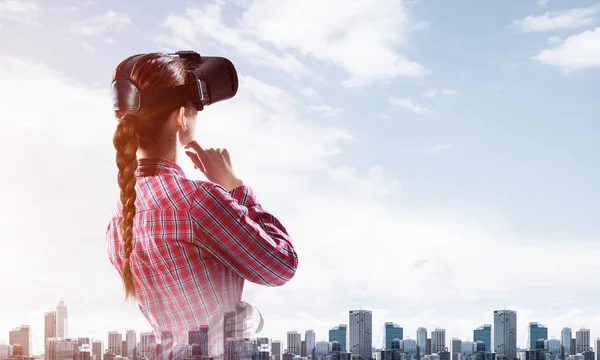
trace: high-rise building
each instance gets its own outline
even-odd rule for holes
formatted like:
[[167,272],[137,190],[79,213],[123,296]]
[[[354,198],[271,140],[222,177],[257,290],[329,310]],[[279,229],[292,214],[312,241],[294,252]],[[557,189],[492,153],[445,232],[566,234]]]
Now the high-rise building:
[[96,356],[98,360],[100,360],[104,351],[103,345],[103,341],[101,340],[94,340],[92,343],[92,349],[91,353],[92,357],[96,358]]
[[287,334],[287,352],[294,355],[301,355],[301,334],[296,331],[288,331]]
[[431,352],[434,354],[442,352],[446,350],[446,342],[445,333],[446,333],[445,329],[436,328],[436,329],[431,332]]
[[561,345],[564,350],[565,357],[572,354],[571,343],[572,336],[572,332],[571,328],[567,327],[564,327],[561,331]]
[[529,339],[528,346],[529,349],[536,349],[536,343],[538,340],[542,340],[545,342],[548,338],[548,331],[547,327],[543,325],[536,322],[531,322],[528,328],[529,334],[528,341]]
[[463,341],[461,344],[461,358],[464,359],[468,359],[470,355],[474,353],[476,350],[476,343],[471,341]]
[[544,345],[544,349],[548,351],[549,353],[553,354],[560,355],[561,351],[561,344],[560,340],[556,339],[549,339],[545,341]]
[[368,360],[373,357],[372,352],[372,312],[368,310],[351,310],[349,313],[349,349],[352,354],[356,354],[362,356],[364,360]]
[[108,334],[108,344],[107,351],[109,354],[118,355],[122,355],[122,334],[117,331],[109,331]]
[[597,338],[596,341],[595,349],[596,351],[596,360],[600,360],[600,338]]
[[137,340],[137,335],[135,331],[136,330],[127,330],[126,335],[126,345],[127,355],[133,358],[136,354]]
[[456,338],[452,338],[451,341],[451,359],[454,360],[461,360],[462,348],[462,342],[460,339]]
[[68,338],[68,311],[66,305],[62,299],[56,307],[56,336],[60,338]]
[[272,360],[282,360],[282,345],[280,340],[272,340],[271,343],[271,354]]
[[57,315],[56,311],[45,312],[44,319],[44,348],[45,360],[49,360],[49,356],[47,346],[48,348],[48,339],[51,338],[56,337],[57,324]]
[[31,330],[30,326],[26,325],[22,325],[17,327],[9,332],[9,345],[13,345],[13,351],[16,343],[22,347],[22,355],[26,357],[31,355]]
[[576,344],[576,353],[582,353],[586,352],[590,350],[590,330],[588,329],[583,328],[577,331],[576,332],[576,338],[575,336]]
[[417,351],[417,344],[416,340],[412,339],[402,339],[400,342],[400,350],[406,353],[417,356],[416,355]]
[[417,348],[418,354],[417,359],[421,359],[423,355],[428,355],[427,350],[426,352],[427,338],[427,329],[423,327],[419,327],[417,330],[416,338],[417,344]]
[[[140,334],[140,343],[139,356],[146,359],[150,359],[153,355],[156,348],[157,343],[156,336],[153,332],[145,332]],[[191,340],[195,343],[194,339]]]
[[495,352],[506,356],[510,360],[517,360],[517,315],[516,311],[510,310],[494,310],[494,342]]
[[315,354],[317,358],[325,357],[328,354],[332,351],[332,343],[330,342],[321,341],[316,343],[315,348]]
[[403,340],[403,328],[399,325],[392,322],[386,322],[384,325],[384,349],[391,349],[392,340],[396,339]]
[[489,352],[492,351],[491,341],[492,333],[492,325],[488,324],[485,324],[473,330],[473,341],[476,343],[480,341],[485,345],[485,351]]
[[332,342],[337,341],[340,345],[341,352],[345,352],[348,351],[347,348],[347,325],[343,324],[334,327],[329,330],[329,342]]
[[315,331],[310,329],[305,331],[305,340],[307,355],[309,359],[313,359],[314,351],[316,344]]

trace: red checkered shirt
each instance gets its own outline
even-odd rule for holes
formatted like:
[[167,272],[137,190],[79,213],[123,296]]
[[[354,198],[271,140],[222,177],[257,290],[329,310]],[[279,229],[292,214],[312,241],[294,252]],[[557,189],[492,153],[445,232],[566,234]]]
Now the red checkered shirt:
[[[137,184],[136,215],[134,221],[133,249],[129,259],[136,289],[136,301],[158,338],[165,332],[171,332],[173,344],[187,344],[188,332],[204,325],[209,326],[209,343],[211,356],[223,354],[223,318],[225,312],[233,310],[241,298],[245,280],[267,286],[281,286],[293,277],[297,267],[297,255],[286,230],[277,218],[263,209],[249,187],[241,186],[228,193],[223,187],[210,182],[186,179],[179,165],[165,159],[148,158],[140,160],[136,174]],[[123,207],[118,203],[107,229],[107,242],[110,261],[120,274],[124,265],[124,255],[121,225]]]

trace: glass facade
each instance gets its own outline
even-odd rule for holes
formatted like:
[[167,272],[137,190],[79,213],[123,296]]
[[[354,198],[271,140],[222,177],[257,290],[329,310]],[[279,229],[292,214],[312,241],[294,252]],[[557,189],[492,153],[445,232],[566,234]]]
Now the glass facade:
[[403,328],[399,325],[389,322],[384,324],[384,328],[385,344],[385,349],[391,349],[392,347],[392,341],[395,339],[403,340]]
[[473,335],[473,341],[476,343],[480,341],[481,342],[485,345],[485,351],[492,351],[491,343],[492,331],[492,326],[488,324],[486,324],[474,330]]
[[337,341],[340,345],[341,352],[346,352],[347,350],[347,325],[339,325],[329,330],[329,342],[332,342]]
[[529,323],[529,349],[536,349],[536,342],[540,339],[544,341],[548,339],[548,328],[543,325],[535,322]]

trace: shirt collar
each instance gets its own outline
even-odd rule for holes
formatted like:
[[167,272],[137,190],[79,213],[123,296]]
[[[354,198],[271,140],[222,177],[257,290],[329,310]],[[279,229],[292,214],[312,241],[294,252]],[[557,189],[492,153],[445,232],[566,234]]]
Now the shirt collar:
[[136,171],[136,176],[139,177],[147,176],[166,175],[174,175],[184,177],[184,173],[180,166],[173,162],[164,158],[142,158],[138,160],[138,167]]

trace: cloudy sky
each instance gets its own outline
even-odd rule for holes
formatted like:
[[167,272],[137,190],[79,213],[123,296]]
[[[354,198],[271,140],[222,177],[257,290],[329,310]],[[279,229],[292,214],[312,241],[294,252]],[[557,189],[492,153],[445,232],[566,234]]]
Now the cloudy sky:
[[[473,327],[493,322],[492,310],[507,307],[518,311],[518,340],[525,347],[527,322],[537,321],[547,325],[551,336],[559,336],[562,326],[591,327],[593,338],[600,334],[599,284],[600,230],[600,169],[597,164],[600,103],[600,3],[587,0],[403,0],[195,0],[152,3],[146,1],[0,0],[0,152],[5,154],[0,186],[0,342],[8,340],[8,330],[23,323],[33,327],[36,352],[42,351],[43,313],[53,309],[62,297],[69,307],[69,335],[106,339],[108,330],[148,330],[148,325],[134,305],[124,302],[120,278],[107,259],[104,236],[108,218],[118,196],[112,138],[115,122],[110,109],[109,89],[111,72],[122,59],[135,53],[188,49],[232,59],[240,73],[240,90],[235,99],[209,108],[201,114],[197,138],[205,146],[229,147],[238,173],[252,186],[265,207],[279,216],[292,235],[300,258],[297,276],[282,288],[248,286],[243,298],[260,308],[266,319],[263,335],[284,340],[286,331],[314,329],[318,340],[326,339],[329,327],[348,322],[348,310],[362,308],[374,310],[374,344],[381,344],[383,322],[392,321],[403,325],[407,336],[414,338],[418,326],[447,328],[447,336],[471,340]],[[180,163],[190,177],[201,178],[184,157]]]

